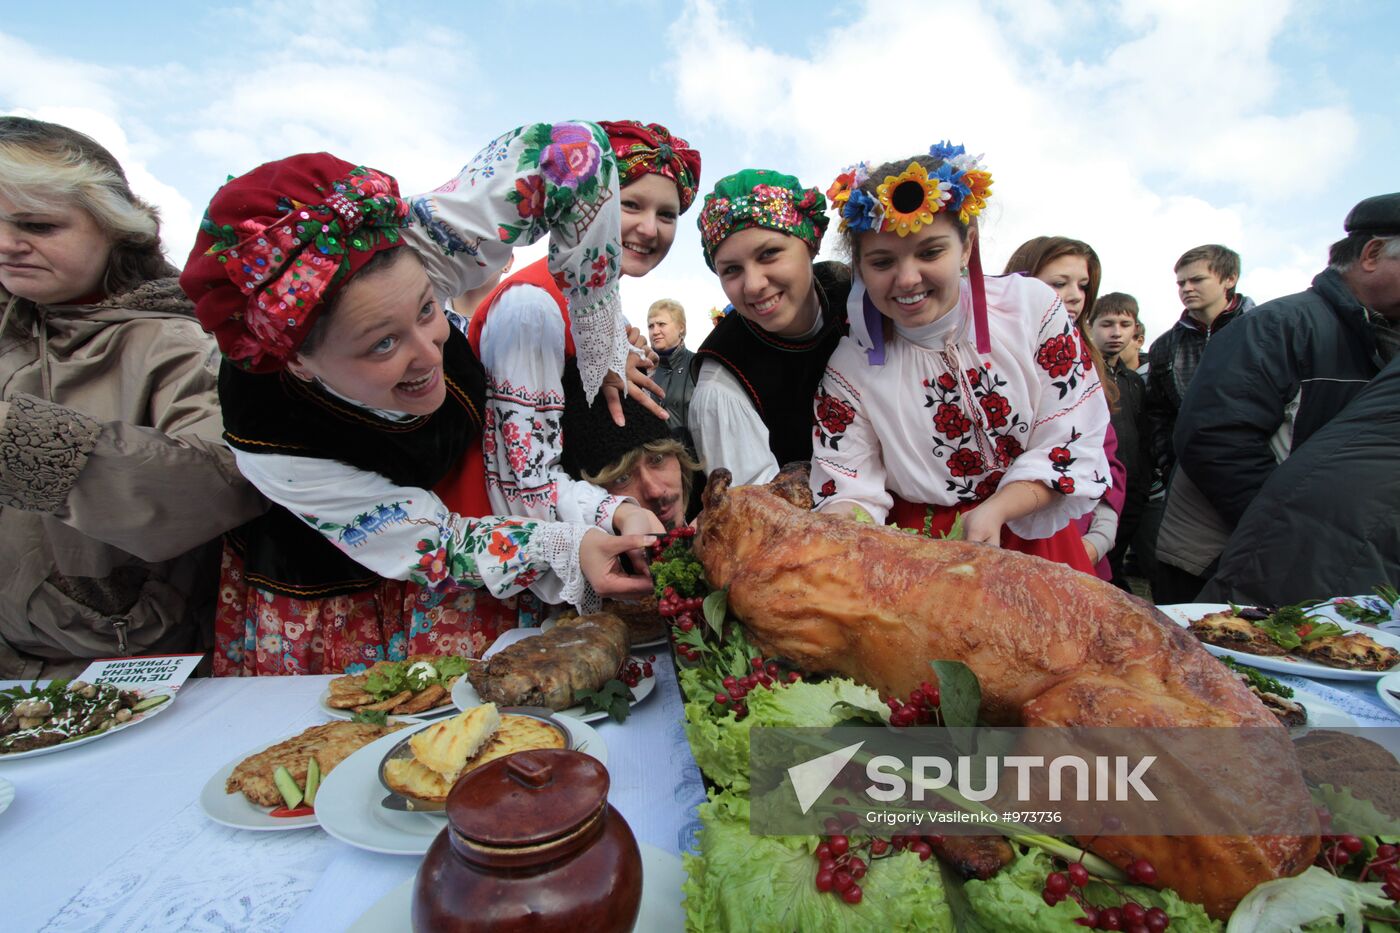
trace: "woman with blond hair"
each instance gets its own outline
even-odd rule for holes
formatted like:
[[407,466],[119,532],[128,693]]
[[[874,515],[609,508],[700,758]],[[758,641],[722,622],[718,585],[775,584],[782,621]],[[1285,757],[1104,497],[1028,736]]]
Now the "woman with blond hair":
[[0,118],[0,568],[0,679],[74,674],[92,658],[199,649],[201,629],[213,618],[219,535],[260,513],[267,505],[238,472],[222,439],[213,342],[203,333],[161,250],[157,212],[133,193],[117,160],[93,139],[68,128],[19,116]]

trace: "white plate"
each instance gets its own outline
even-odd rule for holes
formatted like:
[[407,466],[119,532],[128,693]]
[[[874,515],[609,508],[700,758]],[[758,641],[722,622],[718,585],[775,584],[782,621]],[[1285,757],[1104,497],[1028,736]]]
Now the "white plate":
[[1392,695],[1390,691],[1400,692],[1400,672],[1387,674],[1377,682],[1376,689],[1380,699],[1395,715],[1400,716],[1400,697]]
[[[1213,655],[1230,658],[1261,670],[1295,675],[1324,680],[1353,680],[1360,681],[1377,680],[1387,675],[1389,671],[1367,671],[1349,670],[1322,665],[1289,655],[1277,656],[1262,656],[1200,642]],[[1226,604],[1200,604],[1190,603],[1155,607],[1180,626],[1186,629],[1192,621],[1214,612],[1227,611],[1230,607]],[[1380,644],[1400,651],[1400,638],[1369,626],[1359,625],[1345,621],[1336,622],[1346,632],[1363,632]]]
[[174,705],[177,691],[166,688],[153,688],[141,691],[143,699],[158,695],[168,695],[169,700],[149,710],[136,714],[129,721],[114,726],[102,732],[38,749],[14,753],[0,753],[0,763],[67,750],[107,737],[150,719]]
[[[462,677],[454,686],[451,696],[456,709],[461,711],[481,705],[482,701],[476,690],[466,677]],[[607,719],[609,714],[603,711],[584,712],[583,704],[577,704],[564,710],[559,714],[573,718],[583,722],[591,722]],[[632,696],[631,705],[635,705],[651,693],[655,687],[655,676],[642,678],[636,687],[631,688]],[[641,663],[644,659],[634,658]]]
[[[404,737],[417,729],[389,734],[361,748],[347,758],[326,777],[317,795],[316,808],[320,825],[332,836],[358,848],[394,855],[422,855],[446,824],[443,812],[407,812],[390,810],[379,804],[388,792],[378,780],[380,760]],[[571,734],[571,747],[594,757],[606,766],[607,750],[603,740],[591,726],[565,715],[555,713],[555,717]]]
[[0,777],[0,814],[9,808],[15,797],[15,789],[12,783]]
[[300,829],[318,825],[317,817],[313,815],[298,817],[276,818],[269,815],[270,809],[253,804],[240,792],[225,793],[225,783],[239,763],[248,758],[301,733],[296,733],[272,741],[248,751],[229,762],[211,777],[201,791],[199,802],[206,815],[216,822],[234,828],[259,831],[274,831]]
[[1352,716],[1333,704],[1304,689],[1293,687],[1293,700],[1303,705],[1307,713],[1307,719],[1302,729],[1327,728],[1351,728],[1359,726],[1358,721]]
[[[686,875],[680,858],[642,841],[639,846],[643,868],[643,883],[642,900],[634,930],[638,933],[654,933],[658,931],[677,931],[685,929],[685,914],[682,902],[682,889]],[[347,933],[411,933],[411,914],[413,889],[416,878],[410,878],[381,898],[348,929]]]
[[[449,701],[446,705],[418,714],[403,716],[392,715],[385,718],[391,722],[414,723],[435,720],[447,715],[455,714],[459,710]],[[352,719],[356,710],[331,707],[327,702],[330,695],[329,686],[320,696],[318,700],[321,712],[325,715],[334,718],[348,721]],[[458,680],[465,680],[465,675]]]

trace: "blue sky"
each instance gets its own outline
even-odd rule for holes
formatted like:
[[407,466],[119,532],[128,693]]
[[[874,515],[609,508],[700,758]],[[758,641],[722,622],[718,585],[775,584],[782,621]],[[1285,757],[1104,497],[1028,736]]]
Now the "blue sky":
[[[0,112],[21,112],[74,125],[98,137],[121,157],[138,189],[162,206],[171,256],[182,261],[207,198],[227,175],[293,152],[320,149],[392,172],[411,191],[433,187],[459,168],[482,143],[510,126],[535,120],[635,118],[665,123],[703,151],[705,191],[722,175],[753,164],[790,171],[821,189],[848,162],[900,158],[946,136],[984,154],[997,183],[984,223],[985,262],[993,270],[1029,235],[1059,233],[1089,240],[1105,262],[1104,288],[1137,294],[1152,337],[1178,314],[1171,265],[1188,247],[1215,240],[1237,248],[1245,258],[1242,290],[1261,301],[1307,287],[1350,206],[1364,196],[1398,189],[1400,4],[1389,0],[1123,0],[1114,4],[1077,0],[866,0],[828,4],[717,0],[457,3],[310,0],[279,4],[255,1],[239,4],[0,2]],[[624,282],[624,302],[635,321],[658,296],[678,297],[690,311],[692,348],[708,331],[703,312],[724,299],[701,257],[691,209],[668,259],[646,279]]]

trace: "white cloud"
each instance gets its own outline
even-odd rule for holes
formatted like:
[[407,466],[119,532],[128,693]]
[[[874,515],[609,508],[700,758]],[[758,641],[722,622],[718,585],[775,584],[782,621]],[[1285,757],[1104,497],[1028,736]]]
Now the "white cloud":
[[[823,189],[841,166],[862,158],[903,158],[946,136],[985,154],[996,179],[992,207],[984,220],[984,267],[997,272],[1015,246],[1035,234],[1064,234],[1089,241],[1105,262],[1104,288],[1137,294],[1150,332],[1159,333],[1179,314],[1172,266],[1182,251],[1205,242],[1224,242],[1244,255],[1244,282],[1261,300],[1301,289],[1322,265],[1328,232],[1305,229],[1293,206],[1316,186],[1316,150],[1297,142],[1324,138],[1335,160],[1345,165],[1357,143],[1356,123],[1344,107],[1274,108],[1285,77],[1270,56],[1291,5],[1271,0],[1221,4],[1207,0],[1125,0],[1108,23],[1102,9],[1075,1],[954,3],[937,0],[870,0],[844,23],[812,42],[810,54],[779,53],[766,46],[762,35],[739,29],[715,0],[691,0],[672,32],[677,101],[686,117],[738,136],[749,154]],[[1090,27],[1124,35],[1117,47],[1096,49],[1093,60],[1061,58],[1053,42],[1084,41]],[[680,284],[693,277],[690,269],[665,267],[656,273]],[[710,180],[740,167],[707,165]]]

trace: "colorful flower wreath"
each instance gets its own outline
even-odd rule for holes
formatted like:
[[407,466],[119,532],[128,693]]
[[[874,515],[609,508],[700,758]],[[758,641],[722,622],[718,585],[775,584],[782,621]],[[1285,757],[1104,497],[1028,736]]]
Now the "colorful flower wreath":
[[886,176],[873,197],[861,188],[870,178],[870,165],[864,161],[843,171],[828,189],[827,196],[836,207],[842,232],[896,232],[901,237],[916,233],[942,211],[954,212],[964,225],[982,211],[990,194],[992,175],[981,166],[980,156],[968,155],[963,146],[944,141],[930,147],[928,154],[941,162],[932,173],[914,160],[898,175]]

